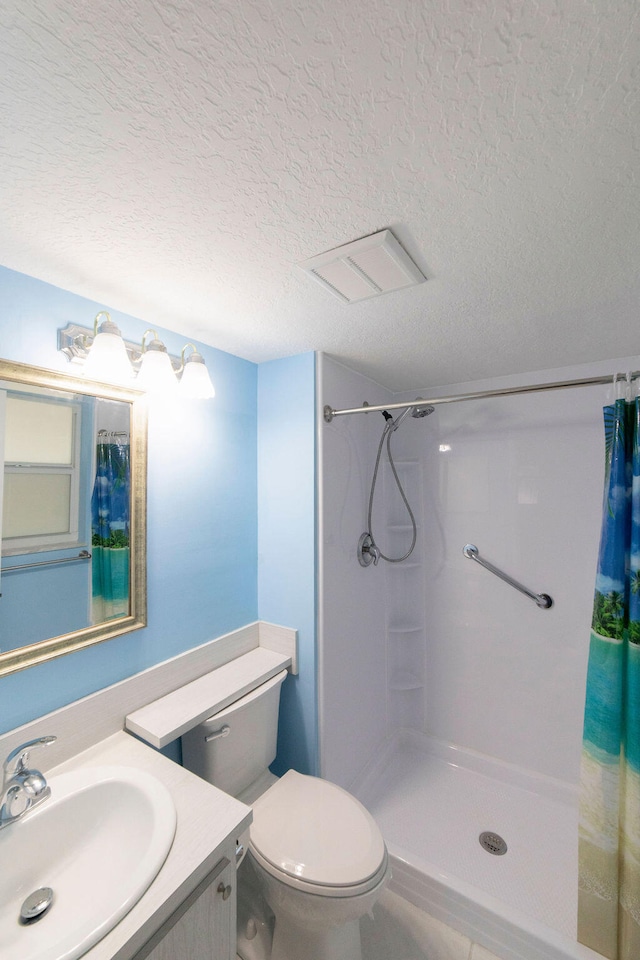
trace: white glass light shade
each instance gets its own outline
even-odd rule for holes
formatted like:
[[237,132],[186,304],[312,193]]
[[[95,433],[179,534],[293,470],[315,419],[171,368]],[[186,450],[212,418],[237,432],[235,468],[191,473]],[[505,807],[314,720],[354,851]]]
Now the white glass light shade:
[[170,359],[162,342],[155,340],[150,344],[142,355],[141,365],[136,380],[136,387],[150,393],[173,393],[177,390],[178,382]]
[[194,399],[207,399],[215,396],[215,391],[203,358],[199,353],[195,352],[184,359],[184,367],[179,385],[180,393],[183,397]]
[[111,382],[130,385],[133,379],[133,372],[119,328],[109,319],[101,324],[91,346],[82,371],[83,377],[104,382]]

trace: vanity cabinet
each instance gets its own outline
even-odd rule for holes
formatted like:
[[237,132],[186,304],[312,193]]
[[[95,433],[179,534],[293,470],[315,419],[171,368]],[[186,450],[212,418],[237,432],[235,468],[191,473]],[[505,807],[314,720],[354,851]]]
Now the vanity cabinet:
[[159,930],[135,956],[132,960],[236,960],[236,876],[234,851],[229,850],[228,855],[223,857],[183,903],[165,922]]

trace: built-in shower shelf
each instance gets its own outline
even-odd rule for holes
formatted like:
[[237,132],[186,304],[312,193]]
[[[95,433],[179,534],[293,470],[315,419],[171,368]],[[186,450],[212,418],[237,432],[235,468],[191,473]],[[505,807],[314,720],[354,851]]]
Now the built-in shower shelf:
[[423,626],[402,625],[404,626],[388,626],[387,631],[390,636],[394,636],[400,638],[406,638],[416,634],[422,635],[425,631]]
[[400,524],[387,524],[387,530],[392,531],[396,531],[413,530],[413,527],[411,523],[404,523]]
[[396,691],[407,691],[420,689],[424,689],[424,683],[409,675],[403,675],[399,674],[391,678],[389,685],[390,689]]
[[403,562],[391,564],[389,569],[396,570],[400,570],[413,569],[422,567],[422,563],[419,561],[403,561]]

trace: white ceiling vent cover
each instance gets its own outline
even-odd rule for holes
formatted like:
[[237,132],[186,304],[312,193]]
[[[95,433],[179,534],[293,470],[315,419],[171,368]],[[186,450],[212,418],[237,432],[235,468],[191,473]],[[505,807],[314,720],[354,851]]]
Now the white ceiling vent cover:
[[388,229],[344,245],[298,264],[298,266],[344,302],[353,303],[424,282],[425,277]]

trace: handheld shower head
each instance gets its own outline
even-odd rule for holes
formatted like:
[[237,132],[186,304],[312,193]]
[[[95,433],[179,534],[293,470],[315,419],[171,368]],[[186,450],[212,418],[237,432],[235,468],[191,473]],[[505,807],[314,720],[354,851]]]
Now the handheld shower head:
[[[415,418],[423,418],[434,411],[434,407],[426,403],[422,406],[417,407],[415,406],[408,407],[393,421],[393,425],[391,428],[391,432],[395,431],[409,414]],[[416,402],[421,401],[423,398],[417,396]]]
[[[429,415],[434,412],[434,406],[426,403],[424,405],[411,408],[411,413],[412,417],[417,418],[423,418]],[[417,397],[416,402],[421,400],[424,398]]]
[[399,416],[398,416],[393,420],[393,424],[391,428],[392,432],[398,429],[401,424],[411,412],[411,408],[407,407],[406,409],[401,412]]

